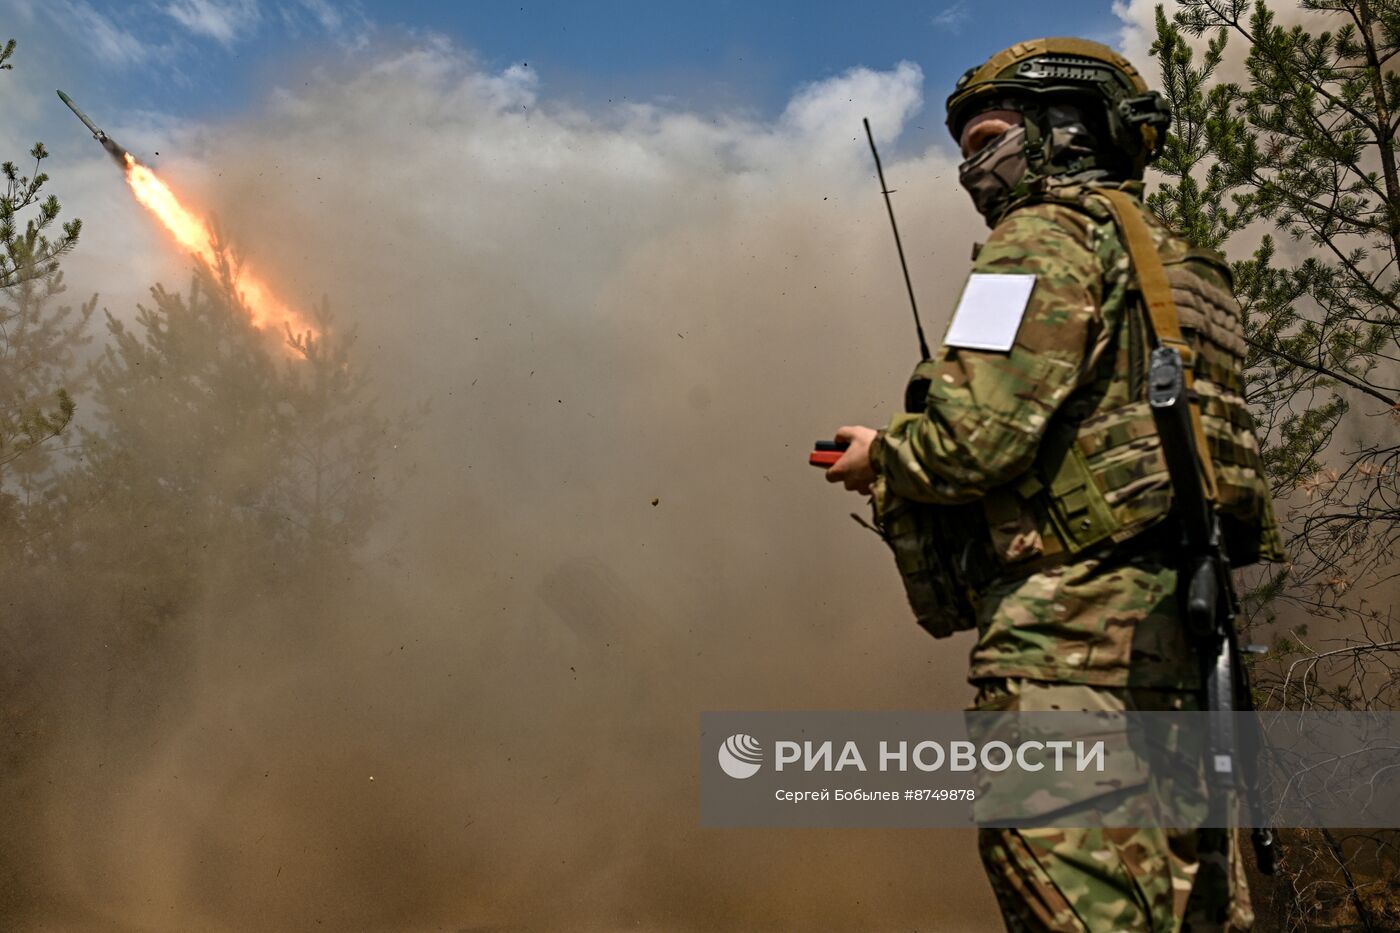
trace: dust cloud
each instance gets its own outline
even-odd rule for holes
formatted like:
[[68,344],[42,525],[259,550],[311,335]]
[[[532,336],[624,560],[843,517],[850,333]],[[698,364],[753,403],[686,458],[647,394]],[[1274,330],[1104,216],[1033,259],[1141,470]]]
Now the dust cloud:
[[[698,829],[697,732],[702,709],[964,707],[966,637],[935,644],[912,624],[885,548],[847,516],[866,507],[804,463],[812,442],[846,423],[882,424],[896,408],[918,349],[860,117],[876,127],[931,336],[940,333],[982,227],[958,186],[952,151],[901,152],[896,138],[923,103],[918,68],[855,69],[799,90],[779,118],[631,104],[562,104],[528,65],[490,73],[453,45],[430,41],[341,67],[307,68],[247,119],[185,135],[193,150],[161,163],[168,178],[215,213],[228,237],[285,297],[310,305],[324,292],[341,321],[352,324],[386,410],[431,405],[415,433],[383,458],[403,479],[354,579],[324,581],[309,598],[247,597],[181,613],[135,680],[117,663],[65,679],[52,704],[57,740],[7,784],[28,844],[11,854],[3,892],[21,930],[1000,929],[970,834],[950,832],[715,831]],[[83,277],[83,251],[68,260],[70,276]]]

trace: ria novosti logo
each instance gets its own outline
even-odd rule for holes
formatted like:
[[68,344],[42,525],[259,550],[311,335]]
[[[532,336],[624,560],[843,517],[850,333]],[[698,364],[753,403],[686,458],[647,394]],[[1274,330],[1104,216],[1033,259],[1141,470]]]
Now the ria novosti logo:
[[751,735],[740,733],[729,736],[721,746],[718,753],[718,760],[722,769],[730,778],[745,779],[754,775],[761,767],[763,756],[761,744]]

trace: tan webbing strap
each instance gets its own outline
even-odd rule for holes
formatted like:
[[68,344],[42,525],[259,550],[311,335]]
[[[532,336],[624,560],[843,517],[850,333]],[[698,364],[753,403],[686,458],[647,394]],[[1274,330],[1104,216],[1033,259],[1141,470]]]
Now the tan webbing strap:
[[1123,235],[1156,338],[1162,345],[1176,349],[1183,359],[1185,387],[1188,396],[1190,417],[1206,492],[1212,503],[1218,500],[1213,464],[1201,419],[1199,401],[1194,389],[1194,351],[1183,337],[1166,273],[1153,237],[1142,215],[1140,203],[1124,190],[1103,188],[1096,191],[1108,199],[1118,225]]

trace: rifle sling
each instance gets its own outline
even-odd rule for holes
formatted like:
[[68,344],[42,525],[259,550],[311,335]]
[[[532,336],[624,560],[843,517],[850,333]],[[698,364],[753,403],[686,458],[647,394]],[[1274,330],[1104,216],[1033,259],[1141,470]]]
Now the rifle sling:
[[1199,400],[1194,388],[1194,368],[1195,352],[1183,336],[1166,272],[1150,230],[1142,215],[1140,203],[1124,190],[1105,188],[1096,192],[1106,197],[1125,241],[1156,340],[1160,345],[1176,349],[1183,360],[1184,378],[1191,424],[1206,493],[1212,503],[1218,501],[1213,464],[1202,423]]

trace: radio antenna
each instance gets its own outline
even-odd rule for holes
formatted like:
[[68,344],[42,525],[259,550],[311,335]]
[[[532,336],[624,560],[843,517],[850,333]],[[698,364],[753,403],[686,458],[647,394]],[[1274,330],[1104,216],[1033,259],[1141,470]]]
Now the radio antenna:
[[863,118],[863,123],[875,163],[880,184],[894,235],[899,258],[914,317],[922,359],[930,359],[930,354],[921,321],[907,264],[890,197],[891,190],[887,188],[880,159],[868,118]]

